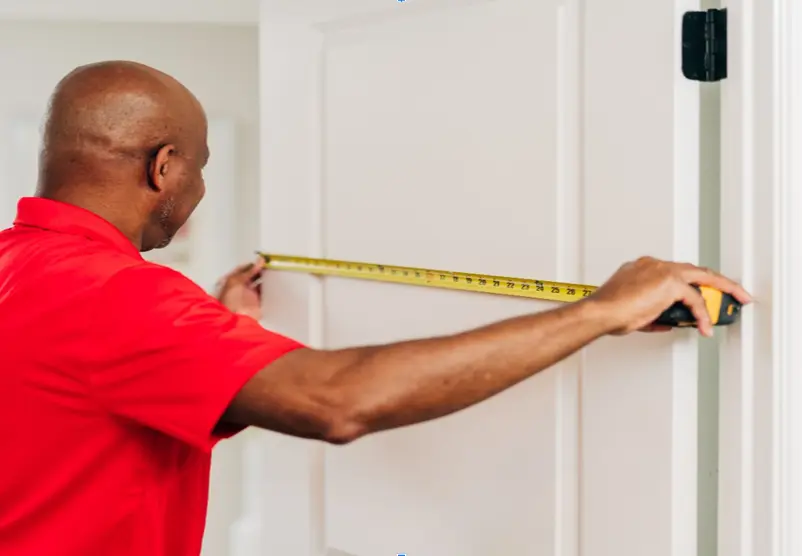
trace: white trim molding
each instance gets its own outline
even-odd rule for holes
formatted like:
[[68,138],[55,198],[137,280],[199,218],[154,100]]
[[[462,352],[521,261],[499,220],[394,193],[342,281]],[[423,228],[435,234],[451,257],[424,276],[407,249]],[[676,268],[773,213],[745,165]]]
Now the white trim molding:
[[722,272],[739,279],[755,294],[756,303],[747,309],[741,323],[727,332],[722,345],[718,556],[799,556],[802,552],[802,332],[802,295],[798,294],[802,276],[802,225],[795,220],[802,212],[802,8],[800,0],[730,0],[724,3],[729,13],[729,78],[722,83]]
[[779,417],[776,433],[778,441],[775,489],[778,512],[776,531],[779,551],[774,552],[784,556],[802,555],[802,316],[802,296],[799,291],[802,280],[802,169],[802,4],[797,0],[776,0],[778,7],[773,20],[776,26],[778,85],[778,105],[774,115],[778,130],[777,220],[775,226],[778,239],[776,247],[778,258],[776,267],[778,277],[774,299],[778,316],[776,345],[778,350],[778,397],[776,407]]

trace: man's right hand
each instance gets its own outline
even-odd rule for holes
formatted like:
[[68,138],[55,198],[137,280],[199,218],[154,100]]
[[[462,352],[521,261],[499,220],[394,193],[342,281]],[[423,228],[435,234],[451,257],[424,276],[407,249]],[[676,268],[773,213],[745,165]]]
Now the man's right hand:
[[732,295],[743,304],[750,303],[751,297],[739,284],[708,269],[685,263],[673,263],[644,256],[636,261],[625,264],[587,300],[600,306],[602,311],[611,318],[611,334],[620,335],[645,329],[659,317],[661,313],[678,301],[688,306],[696,318],[699,331],[706,336],[713,336],[711,320],[701,293],[692,285],[707,286]]

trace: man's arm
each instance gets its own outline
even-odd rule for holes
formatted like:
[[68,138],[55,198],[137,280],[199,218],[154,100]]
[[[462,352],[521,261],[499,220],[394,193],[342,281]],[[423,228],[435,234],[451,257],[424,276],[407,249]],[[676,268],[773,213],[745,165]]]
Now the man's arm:
[[345,443],[369,433],[438,418],[477,403],[554,364],[607,332],[608,321],[594,303],[581,302],[557,310],[508,320],[456,335],[377,346],[328,351],[309,349],[296,350],[275,361],[250,381],[238,395],[224,417],[224,421],[245,425],[249,424],[297,436],[319,439],[334,443]]
[[733,282],[704,269],[646,258],[627,264],[590,298],[552,311],[511,319],[456,335],[377,346],[334,350],[299,349],[283,356],[261,371],[238,393],[222,419],[222,423],[253,425],[287,434],[341,444],[375,432],[438,418],[485,400],[561,360],[605,334],[623,334],[646,327],[676,300],[686,303],[695,314],[702,334],[713,333],[702,297],[690,284],[707,285],[731,293],[746,304],[749,295]]

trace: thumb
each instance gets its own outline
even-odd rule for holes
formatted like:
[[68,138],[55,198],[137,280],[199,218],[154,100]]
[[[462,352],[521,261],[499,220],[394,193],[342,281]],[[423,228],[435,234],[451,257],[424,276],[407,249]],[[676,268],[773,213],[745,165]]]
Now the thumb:
[[242,265],[236,268],[223,278],[221,282],[225,285],[230,286],[236,284],[247,284],[262,272],[263,264],[261,261],[257,263],[253,262]]
[[249,265],[249,266],[244,272],[245,277],[249,282],[254,280],[261,274],[264,269],[264,261],[260,256],[259,258]]

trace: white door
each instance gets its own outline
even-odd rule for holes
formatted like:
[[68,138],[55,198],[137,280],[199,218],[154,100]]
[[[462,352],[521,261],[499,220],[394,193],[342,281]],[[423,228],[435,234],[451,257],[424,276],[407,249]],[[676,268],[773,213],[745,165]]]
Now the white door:
[[[645,254],[694,262],[698,243],[698,85],[681,77],[679,53],[682,12],[698,7],[686,0],[535,0],[263,0],[261,21],[263,249],[270,252],[362,260],[598,284],[626,260]],[[236,556],[430,555],[691,556],[696,549],[696,339],[692,332],[606,340],[488,402],[441,420],[366,438],[341,448],[269,433],[250,434],[245,454],[245,507],[233,535]],[[376,343],[454,332],[507,317],[549,308],[550,304],[482,295],[272,273],[266,282],[266,326],[321,348]]]

